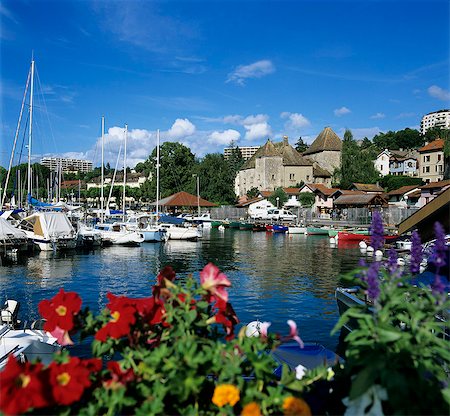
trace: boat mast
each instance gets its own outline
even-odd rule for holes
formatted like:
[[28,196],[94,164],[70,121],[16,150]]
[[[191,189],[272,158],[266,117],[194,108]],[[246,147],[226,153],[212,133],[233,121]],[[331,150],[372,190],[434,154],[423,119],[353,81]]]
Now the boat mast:
[[160,144],[160,132],[158,128],[157,133],[157,149],[156,159],[157,157],[156,166],[156,172],[157,176],[156,181],[156,222],[158,222],[159,210],[159,195],[160,179],[159,175],[160,167],[159,158],[160,160],[160,148],[159,150]]
[[30,108],[29,127],[28,150],[28,179],[27,198],[28,200],[28,196],[31,197],[31,161],[32,129],[33,107],[33,101],[34,79],[34,70],[35,62],[32,56],[31,68],[31,72],[30,99]]
[[127,136],[128,126],[129,125],[125,124],[124,139],[124,163],[123,184],[123,204],[122,202],[123,208],[123,220],[125,223],[125,207],[126,187],[126,172],[127,164],[126,166],[127,150]]
[[199,175],[197,175],[197,203],[198,213],[198,217],[200,217],[200,197],[199,180]]
[[100,214],[101,221],[103,224],[104,218],[104,116],[102,116],[102,132],[101,153],[101,188],[100,205],[101,209]]

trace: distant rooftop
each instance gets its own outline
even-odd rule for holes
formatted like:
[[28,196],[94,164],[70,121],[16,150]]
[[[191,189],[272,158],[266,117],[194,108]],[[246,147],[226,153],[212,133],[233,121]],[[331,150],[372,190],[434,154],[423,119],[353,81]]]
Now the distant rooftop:
[[317,137],[314,141],[303,154],[305,155],[312,154],[324,151],[342,151],[342,141],[337,135],[330,127],[326,127]]

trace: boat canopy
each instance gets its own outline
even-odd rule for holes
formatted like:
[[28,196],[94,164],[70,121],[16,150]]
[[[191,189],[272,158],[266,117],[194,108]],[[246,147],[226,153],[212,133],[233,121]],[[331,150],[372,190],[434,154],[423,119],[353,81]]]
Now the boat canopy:
[[12,225],[5,219],[0,217],[0,240],[3,240],[9,238],[26,238],[26,236],[24,232],[16,228]]
[[75,232],[73,227],[65,214],[60,212],[37,212],[23,219],[19,226],[20,228],[32,231],[36,234],[47,238],[53,236],[73,235]]

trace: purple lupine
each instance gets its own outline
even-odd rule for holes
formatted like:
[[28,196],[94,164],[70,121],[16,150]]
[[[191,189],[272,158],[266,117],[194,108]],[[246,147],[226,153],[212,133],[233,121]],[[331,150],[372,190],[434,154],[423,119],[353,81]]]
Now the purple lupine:
[[410,272],[413,274],[418,274],[420,270],[420,265],[422,261],[423,249],[422,250],[421,240],[419,235],[416,230],[412,232],[411,243],[412,241],[411,249]]
[[390,275],[392,276],[396,273],[398,269],[397,260],[398,258],[396,250],[392,247],[388,252],[388,256],[387,269]]
[[366,280],[368,288],[367,290],[369,298],[375,301],[378,297],[380,293],[379,283],[379,279],[378,275],[380,266],[380,262],[376,261],[372,263],[367,271]]
[[433,284],[431,285],[433,293],[436,294],[443,294],[447,292],[447,290],[446,286],[443,282],[441,278],[437,273],[435,276],[435,278]]
[[432,253],[430,260],[436,267],[438,273],[440,268],[446,265],[446,252],[447,248],[445,240],[445,234],[444,230],[442,226],[439,222],[435,222],[434,229],[436,238]]
[[375,251],[383,247],[384,243],[384,236],[383,221],[381,215],[378,211],[374,211],[372,216],[371,233],[371,245]]

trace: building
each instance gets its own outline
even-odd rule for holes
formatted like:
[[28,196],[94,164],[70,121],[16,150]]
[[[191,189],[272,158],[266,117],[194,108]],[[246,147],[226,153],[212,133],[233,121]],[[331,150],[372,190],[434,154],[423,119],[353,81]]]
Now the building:
[[301,182],[314,182],[313,170],[314,162],[304,157],[290,145],[285,135],[282,142],[274,143],[269,139],[264,145],[260,147],[256,153],[246,162],[238,173],[235,180],[235,191],[238,196],[245,195],[250,189],[255,188],[261,190],[272,191],[280,187],[285,188],[294,187]]
[[390,160],[392,153],[387,148],[380,153],[378,155],[374,162],[375,169],[379,171],[382,176],[385,176],[389,174],[390,170]]
[[357,191],[361,191],[366,193],[375,194],[380,194],[384,193],[384,189],[377,184],[371,184],[353,183],[351,187],[351,190]]
[[303,155],[316,162],[324,169],[333,174],[334,169],[340,167],[341,161],[342,141],[330,127],[326,127],[317,137],[314,141],[303,154]]
[[331,214],[333,209],[333,198],[331,197],[338,189],[334,188],[330,188],[321,184],[305,184],[300,190],[300,192],[310,192],[315,194],[315,201],[313,205],[313,210],[323,218],[327,219],[331,218]]
[[63,172],[88,172],[93,170],[93,166],[92,162],[87,160],[75,159],[56,157],[45,157],[41,159],[41,164],[47,167],[52,171],[58,171],[59,168],[61,168]]
[[391,191],[387,194],[389,206],[390,205],[406,208],[415,208],[419,206],[420,190],[420,186],[414,185],[407,185]]
[[444,128],[446,129],[450,128],[450,109],[444,109],[433,112],[429,113],[422,117],[420,129],[421,133],[424,134],[431,128],[436,127]]
[[419,169],[419,176],[425,183],[440,181],[443,179],[445,169],[444,164],[444,139],[438,139],[426,144],[418,150],[420,154]]
[[379,153],[374,163],[375,168],[379,171],[382,176],[385,176],[389,174],[394,175],[418,176],[417,161],[419,154],[416,150],[409,150],[403,151],[402,149],[398,150],[390,150],[386,149]]
[[[240,146],[238,147],[244,160],[247,160],[251,158],[256,152],[260,147],[261,146]],[[231,156],[232,152],[237,147],[230,147],[224,149],[224,158],[227,159]]]
[[[127,173],[126,180],[126,186],[132,188],[140,188],[147,179],[147,177],[139,173]],[[97,188],[101,188],[101,177],[99,176],[92,179],[91,181],[87,183],[87,189]],[[114,186],[123,186],[123,171],[116,174]],[[104,186],[106,187],[111,186],[113,175],[109,174],[104,177]]]
[[[419,206],[422,207],[430,202],[445,191],[450,188],[450,180],[442,180],[444,181],[432,182],[426,185],[420,187],[421,193],[420,195]],[[447,216],[448,218],[448,211]]]

